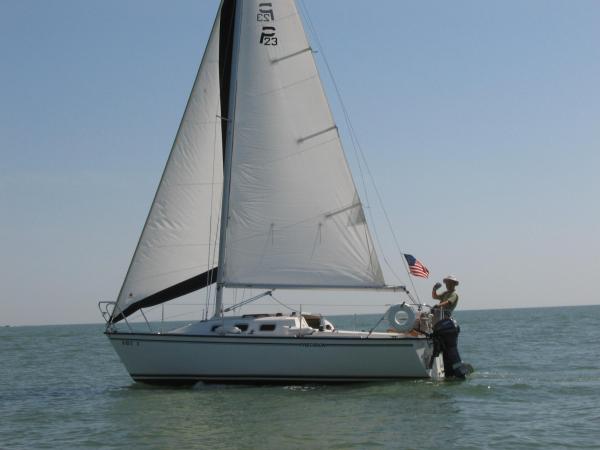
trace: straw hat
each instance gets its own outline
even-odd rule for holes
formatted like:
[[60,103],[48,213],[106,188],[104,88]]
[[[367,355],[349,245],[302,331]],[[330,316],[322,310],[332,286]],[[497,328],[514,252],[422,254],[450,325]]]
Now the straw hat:
[[455,276],[451,275],[447,275],[443,280],[444,282],[448,281],[453,283],[456,285],[460,284],[459,283],[459,281]]

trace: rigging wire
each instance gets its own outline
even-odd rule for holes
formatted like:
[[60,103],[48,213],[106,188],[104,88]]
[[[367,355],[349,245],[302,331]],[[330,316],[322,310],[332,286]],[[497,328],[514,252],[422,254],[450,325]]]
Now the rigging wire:
[[[350,119],[350,114],[343,101],[340,90],[326,56],[324,49],[317,32],[310,17],[308,9],[302,0],[298,0],[306,18],[306,22],[316,42],[326,69],[330,78],[345,119],[353,149],[356,155],[359,171],[365,194],[365,198],[369,204],[368,192],[362,168],[363,163],[376,195],[379,205],[382,210],[396,247],[400,255],[413,291],[416,295],[418,302],[421,303],[419,295],[413,280],[410,275],[410,271],[394,230],[380,193],[368,164],[367,160],[354,128]],[[400,282],[402,281],[396,273],[387,258],[382,246],[374,219],[370,207],[367,207],[370,219],[373,225],[373,229],[377,243],[385,263],[392,273]]]
[[[270,295],[271,298],[282,306],[294,312],[298,312],[298,310],[292,308],[287,305],[281,301],[276,298],[273,294],[272,292]],[[301,304],[300,306],[302,306]]]

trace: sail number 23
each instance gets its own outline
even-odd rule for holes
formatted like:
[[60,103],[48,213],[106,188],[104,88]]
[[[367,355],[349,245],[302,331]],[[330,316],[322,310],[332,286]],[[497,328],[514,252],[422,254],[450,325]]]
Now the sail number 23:
[[[257,22],[264,24],[265,23],[270,23],[274,22],[275,18],[272,3],[268,2],[259,3],[259,7],[257,15]],[[276,27],[272,26],[262,25],[262,31],[260,37],[259,43],[263,45],[269,45],[276,46],[278,43],[278,39],[276,35]]]

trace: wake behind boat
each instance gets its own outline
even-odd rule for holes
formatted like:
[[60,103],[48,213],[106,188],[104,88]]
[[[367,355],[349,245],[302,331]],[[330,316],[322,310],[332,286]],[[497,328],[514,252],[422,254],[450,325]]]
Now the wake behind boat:
[[[154,383],[192,383],[198,381],[355,381],[388,380],[408,377],[443,378],[444,372],[441,351],[456,343],[457,326],[451,319],[436,320],[429,307],[417,303],[405,287],[386,285],[358,193],[355,187],[304,30],[294,0],[222,0],[189,100],[146,222],[116,302],[100,302],[107,324],[106,333],[133,380]],[[397,292],[405,298],[385,313],[389,331],[344,331],[322,316],[302,313],[228,316],[228,312],[261,297],[271,295],[273,290],[303,290],[308,298],[313,289]],[[204,288],[214,300],[214,317],[164,333],[134,331],[127,320],[130,315]],[[266,289],[265,293],[225,309],[223,299],[224,289]]]

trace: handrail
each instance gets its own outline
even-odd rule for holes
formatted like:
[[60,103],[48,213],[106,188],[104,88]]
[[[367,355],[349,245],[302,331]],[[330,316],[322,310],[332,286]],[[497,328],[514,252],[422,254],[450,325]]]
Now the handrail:
[[[114,312],[115,307],[117,302],[113,301],[98,301],[98,307],[100,311],[102,316],[106,323],[106,330],[112,330],[113,325],[110,320]],[[126,318],[123,318],[130,332],[133,332],[133,330]],[[112,304],[112,309],[108,310],[111,306]]]
[[[107,324],[109,324],[112,313],[114,310],[115,305],[116,307],[116,302],[112,301],[99,301],[98,303],[98,307],[100,311],[103,318]],[[109,308],[112,304],[112,310],[109,311]]]
[[273,290],[269,290],[265,292],[264,292],[253,297],[242,301],[224,309],[223,312],[228,312],[235,309],[259,299],[264,297],[267,296],[272,296],[272,294]]

